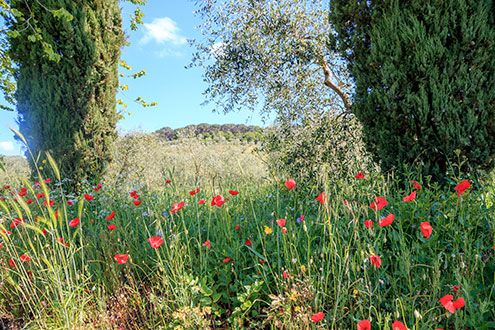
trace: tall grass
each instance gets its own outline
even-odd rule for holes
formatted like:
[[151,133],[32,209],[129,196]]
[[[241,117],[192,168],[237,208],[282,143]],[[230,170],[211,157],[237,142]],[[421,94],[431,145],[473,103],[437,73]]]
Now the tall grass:
[[[284,187],[285,178],[268,172],[261,166],[255,171],[254,157],[231,146],[183,144],[175,148],[181,152],[166,152],[159,157],[139,144],[151,156],[144,160],[136,159],[115,165],[123,168],[106,174],[99,192],[90,187],[84,192],[95,197],[87,201],[83,195],[70,197],[73,206],[66,204],[70,193],[63,190],[62,178],[52,177],[49,184],[40,170],[39,186],[26,181],[14,183],[3,192],[5,200],[1,202],[0,229],[12,231],[10,236],[0,232],[0,315],[11,322],[35,329],[266,329],[354,329],[360,320],[371,319],[373,329],[391,329],[394,319],[403,322],[410,329],[489,329],[495,327],[494,284],[495,278],[493,180],[471,181],[472,187],[458,197],[452,188],[465,177],[452,177],[452,187],[447,189],[412,176],[421,186],[414,201],[405,202],[401,199],[416,189],[413,184],[405,190],[392,178],[367,172],[362,180],[348,175],[320,186],[308,186],[298,181],[294,190]],[[437,301],[447,294],[464,298],[467,304],[452,314]],[[389,204],[376,212],[369,207],[377,195],[385,197]],[[432,225],[433,233],[428,240],[420,231],[420,223],[425,221]],[[378,226],[380,219],[389,213],[395,214],[395,222],[385,227]],[[157,250],[151,247],[147,239],[159,235],[165,241]],[[217,193],[228,199],[221,207],[210,205]],[[117,176],[125,171],[138,177],[117,182]],[[118,264],[114,258],[117,253],[130,255],[126,263]],[[377,268],[369,262],[372,255],[379,255],[383,264]],[[317,311],[325,314],[323,320],[314,323],[311,318]],[[172,214],[173,203],[185,202],[183,208]],[[230,164],[241,163],[237,167],[218,160],[223,151]],[[166,157],[171,168],[155,168]],[[13,228],[9,228],[15,217],[26,220]],[[51,173],[57,173],[55,162],[48,161],[45,167],[52,167]],[[70,228],[68,223],[77,216],[80,225]],[[321,192],[325,192],[324,205],[315,200]],[[202,158],[200,170],[194,165],[194,157]],[[375,222],[373,227],[365,228],[364,221],[369,219]],[[285,233],[276,220],[286,219]],[[19,197],[20,187],[27,187],[26,195]],[[134,190],[140,196],[136,199],[128,194]],[[25,253],[32,260],[20,261]],[[239,195],[230,195],[229,190],[239,191]],[[109,223],[117,226],[113,231],[108,228]],[[200,193],[190,195],[197,187]],[[197,204],[204,197],[206,204]],[[115,217],[107,220],[113,210]],[[16,267],[8,264],[12,258]]]

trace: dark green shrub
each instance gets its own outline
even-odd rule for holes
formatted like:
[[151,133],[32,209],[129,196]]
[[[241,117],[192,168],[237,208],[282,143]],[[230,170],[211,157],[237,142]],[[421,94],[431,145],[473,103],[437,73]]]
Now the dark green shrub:
[[[49,151],[58,161],[62,177],[73,179],[74,185],[91,178],[102,170],[111,157],[110,145],[116,136],[115,128],[118,117],[115,98],[118,86],[118,64],[123,37],[122,22],[118,0],[87,0],[75,2],[63,0],[39,1],[12,1],[12,6],[27,17],[31,12],[35,13],[43,40],[50,44],[60,56],[60,61],[55,61],[46,57],[41,43],[30,41],[28,37],[32,32],[29,28],[22,29],[24,22],[9,21],[10,27],[21,31],[19,36],[10,40],[10,54],[19,66],[16,95],[19,127],[35,157],[44,151]],[[66,9],[73,16],[72,20],[57,18],[50,9]]]
[[380,163],[383,170],[397,169],[401,172],[404,164],[411,166],[423,165],[423,174],[432,175],[435,180],[443,179],[450,163],[455,159],[455,149],[461,150],[461,155],[468,159],[464,171],[493,168],[495,164],[495,42],[495,6],[493,1],[487,0],[421,1],[417,0],[385,2],[380,1],[332,0],[330,18],[335,28],[338,46],[355,81],[355,90],[353,111],[363,125],[363,135],[367,148]]

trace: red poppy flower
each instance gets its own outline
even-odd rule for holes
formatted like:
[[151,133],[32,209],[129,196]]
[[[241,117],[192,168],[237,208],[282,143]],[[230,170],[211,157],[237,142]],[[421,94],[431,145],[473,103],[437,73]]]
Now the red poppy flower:
[[393,223],[395,217],[394,214],[389,213],[387,216],[379,221],[379,226],[382,227],[387,226]]
[[229,193],[234,196],[240,193],[237,191],[229,190]]
[[133,197],[138,194],[137,193],[136,191],[131,191],[130,193],[130,197]]
[[116,225],[114,224],[109,224],[111,225],[107,225],[107,226],[110,231],[114,231],[112,230],[116,229]]
[[456,293],[460,293],[460,289],[463,287],[459,285],[455,285],[454,287],[453,285],[453,289]]
[[1,244],[0,242],[0,248],[4,247],[3,246],[2,242]]
[[452,301],[453,297],[452,295],[446,295],[439,300],[439,301],[449,312],[454,313],[456,309]]
[[20,256],[20,260],[24,262],[31,260],[31,258],[27,255],[25,254]]
[[148,240],[152,248],[159,248],[162,243],[164,242],[162,238],[158,236],[154,236],[156,237],[150,237]]
[[323,312],[319,312],[315,314],[311,317],[312,322],[318,322],[322,320],[324,318],[325,314]]
[[211,206],[218,205],[216,206],[220,207],[225,203],[225,199],[222,195],[218,195],[214,197],[211,203]]
[[409,181],[412,183],[413,183],[414,187],[418,190],[422,189],[421,188],[421,187],[418,183],[417,181],[413,180]]
[[44,194],[42,193],[38,193],[37,196],[39,198],[43,198],[44,196]]
[[28,199],[26,202],[27,206],[28,205],[32,203],[32,199]]
[[128,258],[129,255],[127,254],[116,254],[114,258],[118,263],[119,264],[123,264],[127,262]]
[[[54,205],[54,201],[52,200],[49,201],[49,206],[53,206]],[[48,204],[46,200],[44,200],[44,205],[48,207]]]
[[454,189],[455,191],[459,191],[458,192],[457,196],[460,197],[460,194],[464,193],[466,189],[467,189],[471,186],[469,182],[467,180],[463,180],[462,182],[457,185]]
[[374,224],[374,222],[370,220],[366,220],[365,222],[364,220],[364,223],[367,228],[371,228]]
[[289,278],[289,277],[286,271],[284,271],[282,275],[284,279],[285,277],[285,279]]
[[51,179],[49,178],[48,178],[44,180],[44,183],[51,183]]
[[69,222],[69,227],[72,227],[70,228],[77,226],[78,224],[79,226],[80,220],[79,218],[75,218]]
[[136,206],[140,205],[141,201],[139,200],[133,200],[133,204]]
[[355,179],[363,179],[365,178],[363,172],[364,171],[361,171],[353,177],[357,178]]
[[10,231],[6,230],[2,230],[0,231],[6,235],[11,235],[12,233]]
[[373,265],[377,268],[379,268],[380,267],[382,263],[381,258],[377,255],[373,255],[369,257],[369,261],[370,260],[372,265]]
[[465,301],[462,297],[453,302],[453,306],[457,309],[461,308],[465,306]]
[[184,202],[179,202],[181,203],[175,203],[174,202],[173,207],[170,211],[171,213],[175,213],[181,209],[184,205]]
[[403,323],[399,321],[395,320],[392,326],[392,330],[407,330],[407,329]]
[[106,221],[107,220],[109,221],[114,218],[115,214],[115,213],[113,210],[110,215],[106,217]]
[[376,199],[375,200],[369,207],[375,210],[375,211],[383,209],[387,204],[388,206],[388,202],[385,198],[378,196],[374,198]]
[[89,201],[89,200],[93,200],[95,198],[93,196],[86,194],[84,196],[85,199]]
[[190,192],[189,192],[191,196],[195,194],[200,192],[200,189],[198,188],[195,189],[197,190],[194,190]]
[[17,194],[20,196],[21,196],[21,197],[26,195],[26,191],[21,191]]
[[47,230],[43,228],[42,230],[42,234],[45,236],[47,236]]
[[9,189],[11,187],[7,185],[8,186],[4,186],[3,189]]
[[11,257],[9,260],[9,265],[12,267],[16,267],[16,265],[13,259]]
[[168,184],[172,182],[171,180],[166,180],[165,184]]
[[89,220],[91,221],[89,222],[94,223],[94,220],[92,219]]
[[247,241],[246,239],[245,245],[248,246],[252,246],[252,242],[249,238]]
[[417,192],[415,191],[413,191],[410,195],[403,197],[403,201],[406,202],[414,200],[416,197]]
[[282,229],[282,233],[285,234],[287,233],[287,230],[284,226]]
[[346,206],[349,202],[347,200],[344,200],[343,202]]
[[208,246],[206,247],[211,248],[210,240],[205,241],[202,245],[203,246]]
[[420,227],[423,234],[427,239],[429,239],[432,233],[432,227],[429,222],[421,222]]
[[67,204],[71,206],[73,206],[73,202],[71,201],[67,201]]
[[285,182],[285,186],[289,189],[291,190],[295,188],[296,184],[294,179],[289,179]]
[[197,203],[200,204],[204,204],[205,203],[205,199],[204,198],[202,199]]
[[276,219],[276,223],[281,227],[284,227],[286,223],[286,219],[279,219],[277,221]]
[[10,225],[10,228],[14,228],[21,224],[21,222],[24,222],[24,219],[15,218]]
[[226,263],[227,263],[232,260],[231,259],[231,258],[226,257],[223,261]]
[[94,187],[93,190],[97,192],[99,192],[100,189],[96,187]]
[[367,319],[360,321],[357,325],[357,330],[371,330],[371,322],[368,320]]
[[325,194],[323,191],[315,200],[320,202],[323,206],[325,199]]
[[261,259],[260,262],[262,264],[266,263],[265,262],[265,261]]
[[37,187],[41,186],[40,185],[40,183],[39,182],[35,182],[34,186],[35,185]]

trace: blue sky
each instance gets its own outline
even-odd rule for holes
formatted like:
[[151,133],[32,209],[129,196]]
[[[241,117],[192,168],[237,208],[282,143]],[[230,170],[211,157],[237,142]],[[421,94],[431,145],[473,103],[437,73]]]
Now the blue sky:
[[[123,49],[123,59],[136,71],[147,70],[146,76],[136,79],[125,79],[120,82],[129,85],[129,90],[118,95],[128,106],[127,110],[132,115],[125,115],[126,118],[118,123],[118,129],[120,133],[136,130],[147,132],[151,132],[165,126],[177,128],[192,124],[209,123],[216,124],[233,123],[263,126],[260,114],[244,111],[225,114],[211,112],[213,105],[201,106],[205,99],[202,93],[207,86],[202,80],[202,68],[184,69],[190,62],[193,50],[185,40],[201,38],[201,32],[195,29],[200,23],[200,18],[194,15],[194,0],[148,0],[148,4],[143,7],[145,25],[139,27],[139,31],[131,31],[128,24],[123,25],[130,38],[131,45]],[[14,141],[12,132],[8,129],[9,125],[17,129],[16,113],[0,110],[0,155],[21,155],[19,143]],[[155,101],[159,104],[155,107],[143,108],[133,101],[139,96],[149,102]],[[123,7],[123,18],[127,22],[134,7],[124,2]],[[130,74],[122,68],[121,73]],[[0,102],[5,103],[1,97]]]

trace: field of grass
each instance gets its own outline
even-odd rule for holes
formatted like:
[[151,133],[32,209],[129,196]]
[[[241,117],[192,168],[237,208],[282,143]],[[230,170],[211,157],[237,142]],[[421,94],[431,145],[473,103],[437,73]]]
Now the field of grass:
[[[114,162],[102,176],[101,187],[90,187],[78,197],[62,189],[64,178],[43,176],[44,171],[53,171],[54,163],[41,161],[39,183],[18,180],[19,175],[12,176],[1,193],[0,214],[0,319],[14,328],[49,329],[368,329],[365,319],[370,321],[371,329],[495,329],[495,216],[493,180],[488,178],[474,180],[457,173],[449,187],[440,187],[412,174],[405,189],[393,179],[365,169],[353,168],[340,179],[315,186],[296,181],[294,188],[281,173],[269,172],[254,146],[232,142],[206,143],[196,140],[183,140],[164,143],[146,135],[136,134],[121,141]],[[466,178],[470,188],[455,187]],[[364,169],[363,178],[353,177]]]

